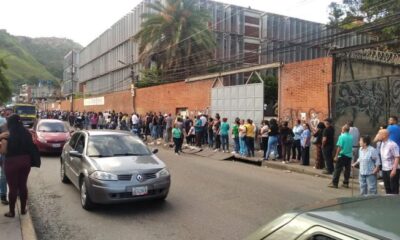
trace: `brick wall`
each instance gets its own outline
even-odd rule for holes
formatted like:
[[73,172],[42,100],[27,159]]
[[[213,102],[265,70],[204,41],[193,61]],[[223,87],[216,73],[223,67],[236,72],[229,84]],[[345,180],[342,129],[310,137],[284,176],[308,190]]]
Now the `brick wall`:
[[177,108],[187,108],[191,115],[197,112],[205,112],[211,105],[211,89],[213,81],[211,80],[206,80],[204,81],[199,81],[190,83],[180,82],[156,86],[145,88],[137,89],[136,94],[136,108],[139,113],[144,113],[150,111],[157,111],[166,112],[174,114],[176,113]]
[[284,65],[281,71],[280,89],[279,96],[280,100],[279,107],[279,115],[281,119],[288,120],[291,124],[298,119],[304,118],[314,126],[328,116],[329,107],[328,102],[328,84],[332,82],[332,58],[329,57],[323,58],[287,64]]
[[[190,115],[205,111],[210,107],[212,79],[190,83],[180,82],[144,88],[136,89],[135,104],[137,112],[142,114],[151,111],[158,111],[175,114],[178,108],[187,108]],[[102,95],[106,104],[99,106],[83,106],[83,99],[74,99],[74,109],[77,111],[97,111],[114,110],[117,112],[131,113],[133,110],[133,99],[129,90]],[[64,100],[58,105],[53,108],[55,109],[70,110],[70,100]],[[95,98],[99,96],[91,96]]]

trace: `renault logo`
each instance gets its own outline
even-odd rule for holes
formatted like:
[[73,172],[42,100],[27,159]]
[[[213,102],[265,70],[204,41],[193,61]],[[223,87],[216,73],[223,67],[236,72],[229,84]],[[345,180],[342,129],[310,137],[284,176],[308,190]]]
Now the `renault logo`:
[[144,179],[145,178],[141,175],[139,173],[136,177],[136,179],[140,182],[142,182]]

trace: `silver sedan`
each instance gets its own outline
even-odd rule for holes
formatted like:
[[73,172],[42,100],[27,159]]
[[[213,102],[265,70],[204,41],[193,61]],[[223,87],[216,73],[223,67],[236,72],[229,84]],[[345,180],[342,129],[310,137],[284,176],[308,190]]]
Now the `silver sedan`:
[[62,183],[71,183],[80,190],[81,202],[83,208],[87,210],[91,209],[97,204],[107,204],[149,199],[157,199],[164,200],[168,196],[170,185],[170,174],[165,164],[156,156],[157,150],[150,151],[148,147],[138,138],[126,132],[102,130],[82,130],[74,133],[70,139],[65,145],[62,152],[60,172]]

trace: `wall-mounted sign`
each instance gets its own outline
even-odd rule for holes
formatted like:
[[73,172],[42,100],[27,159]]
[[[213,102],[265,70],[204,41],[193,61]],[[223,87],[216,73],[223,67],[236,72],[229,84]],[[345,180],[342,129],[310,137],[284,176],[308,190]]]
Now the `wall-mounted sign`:
[[104,105],[104,97],[95,97],[97,98],[92,98],[84,99],[84,106],[89,106],[100,105]]

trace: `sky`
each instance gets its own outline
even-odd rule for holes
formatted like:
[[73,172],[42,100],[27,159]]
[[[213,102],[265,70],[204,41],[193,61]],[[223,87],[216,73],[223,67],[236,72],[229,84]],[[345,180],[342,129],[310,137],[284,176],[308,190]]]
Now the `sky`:
[[[108,0],[11,0],[9,1],[2,1],[0,13],[0,29],[5,29],[10,33],[14,35],[33,37],[58,37],[71,39],[85,46],[97,37],[135,7],[142,0],[116,0],[112,1]],[[322,23],[328,23],[328,6],[332,1],[341,2],[338,0],[217,0],[221,2],[237,5],[259,10]]]

